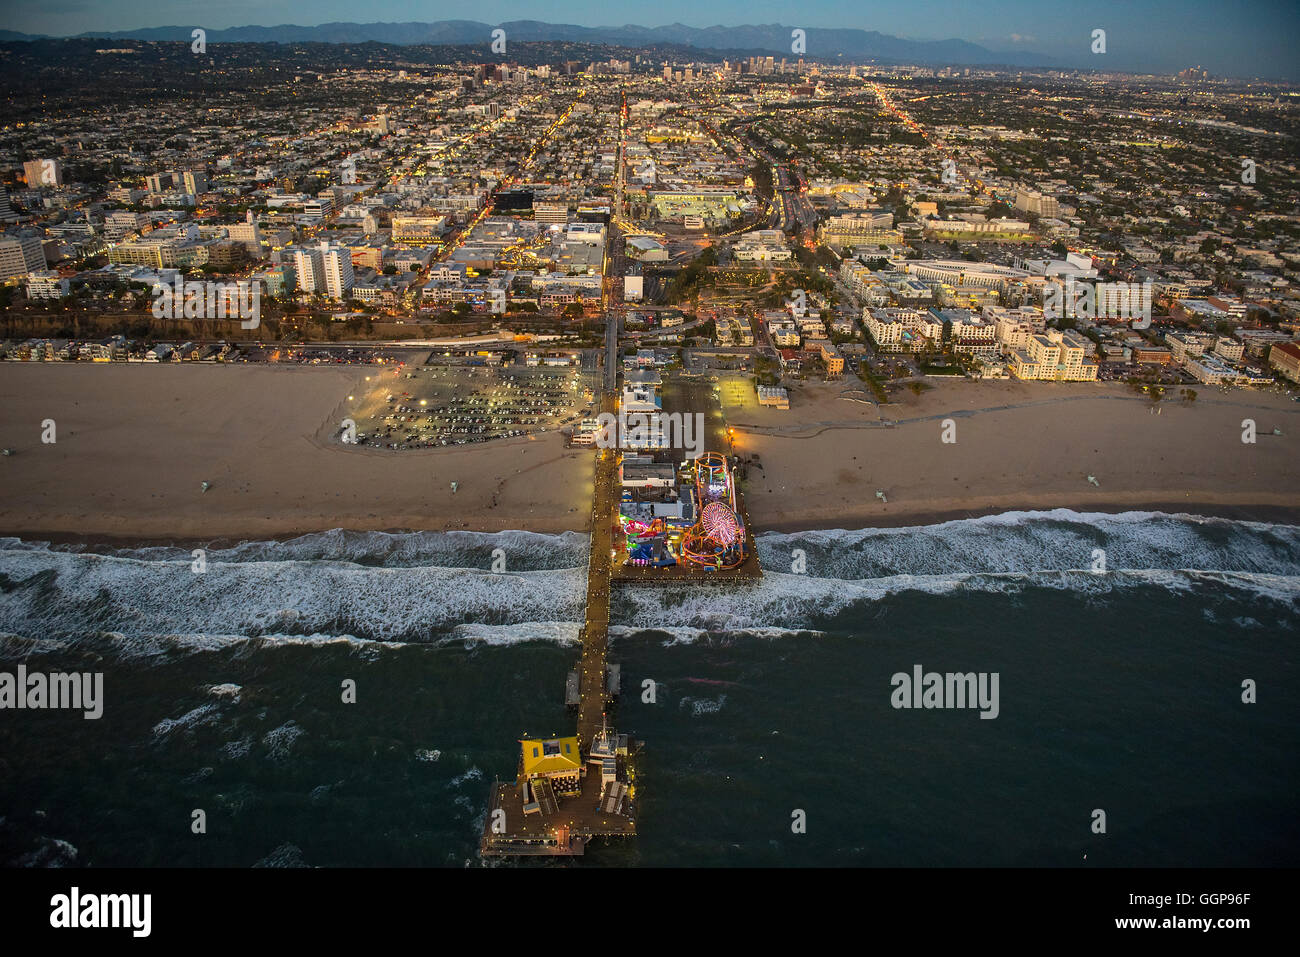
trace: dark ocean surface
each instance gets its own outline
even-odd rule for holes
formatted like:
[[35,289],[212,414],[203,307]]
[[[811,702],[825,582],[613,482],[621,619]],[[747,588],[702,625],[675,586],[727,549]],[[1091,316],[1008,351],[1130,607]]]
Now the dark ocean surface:
[[[758,586],[615,590],[611,659],[622,664],[623,693],[613,723],[646,744],[636,763],[639,837],[623,844],[593,845],[579,861],[526,861],[522,866],[685,865],[1056,866],[1300,865],[1300,528],[1151,513],[1107,515],[1057,511],[1000,515],[919,528],[765,534],[758,539],[766,578]],[[0,710],[0,864],[97,866],[481,866],[477,850],[491,779],[513,777],[520,736],[573,733],[562,699],[583,612],[587,539],[580,535],[332,532],[207,552],[201,575],[188,549],[63,546],[0,539],[0,672],[103,672],[104,716],[86,721],[79,711]],[[977,709],[894,709],[892,675],[923,671],[998,673],[998,717],[982,720]],[[206,812],[207,834],[191,833],[193,810]],[[494,548],[505,550],[507,571],[490,572]],[[1243,703],[1243,681],[1256,682],[1257,703]],[[1105,811],[1106,833],[1093,834],[1094,810]],[[341,701],[347,679],[356,682],[356,704]],[[806,834],[791,831],[796,811],[806,816]]]

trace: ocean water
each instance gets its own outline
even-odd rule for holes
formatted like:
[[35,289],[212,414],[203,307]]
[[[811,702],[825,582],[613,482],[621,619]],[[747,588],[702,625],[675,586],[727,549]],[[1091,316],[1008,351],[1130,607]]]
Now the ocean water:
[[[581,861],[490,862],[491,866],[980,866],[1238,866],[1300,863],[1300,528],[1156,513],[1088,514],[1061,511],[1001,515],[925,527],[761,535],[762,583],[753,586],[615,589],[611,656],[624,670],[615,725],[646,743],[636,765],[640,805],[636,840],[592,847]],[[0,711],[0,862],[7,865],[356,866],[483,866],[476,853],[491,779],[514,775],[518,737],[570,732],[562,685],[576,657],[585,586],[586,536],[578,535],[333,532],[207,551],[201,575],[188,549],[62,546],[0,538],[0,671],[103,671],[105,710],[99,721],[62,711]],[[981,720],[978,710],[893,708],[893,674],[924,671],[998,673],[998,717]],[[194,811],[204,811],[207,833],[192,834]],[[1242,702],[1245,680],[1256,683],[1256,703]],[[356,704],[342,701],[346,681],[356,682]],[[1095,810],[1105,811],[1105,834],[1094,833]],[[490,571],[498,548],[506,571]]]

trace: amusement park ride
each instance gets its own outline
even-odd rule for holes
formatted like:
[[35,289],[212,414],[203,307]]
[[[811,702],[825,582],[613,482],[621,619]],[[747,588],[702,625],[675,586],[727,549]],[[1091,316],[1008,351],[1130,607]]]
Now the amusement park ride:
[[711,570],[727,570],[739,568],[747,558],[745,531],[738,515],[734,479],[725,457],[716,451],[701,455],[695,465],[695,483],[698,520],[681,532],[676,555],[669,551],[657,550],[654,545],[676,536],[661,517],[648,522],[625,520],[623,524],[627,537],[629,563],[648,565],[677,564]]
[[736,500],[733,478],[723,455],[715,452],[708,452],[699,457],[696,466],[697,501],[701,504],[699,519],[685,534],[682,541],[681,554],[683,562],[721,570],[736,568],[745,561],[745,533],[736,512]]

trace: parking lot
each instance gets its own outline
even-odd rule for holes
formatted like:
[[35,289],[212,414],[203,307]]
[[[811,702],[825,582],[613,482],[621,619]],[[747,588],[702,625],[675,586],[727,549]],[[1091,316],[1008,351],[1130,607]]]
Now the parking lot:
[[358,408],[352,417],[356,425],[356,444],[395,450],[463,445],[551,430],[580,419],[590,404],[590,391],[579,367],[532,367],[513,365],[500,368],[446,364],[408,367],[372,377],[373,384],[365,395],[352,397]]

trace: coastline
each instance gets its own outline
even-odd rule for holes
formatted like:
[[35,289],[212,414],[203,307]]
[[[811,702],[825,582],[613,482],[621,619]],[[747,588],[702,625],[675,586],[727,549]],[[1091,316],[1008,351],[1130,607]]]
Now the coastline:
[[[202,367],[11,364],[0,381],[0,444],[16,452],[0,461],[6,492],[0,500],[0,535],[64,545],[218,547],[243,541],[280,541],[337,529],[359,532],[589,533],[594,465],[591,449],[566,448],[559,433],[549,432],[464,447],[397,452],[340,446],[333,435],[367,369],[350,368]],[[904,395],[886,410],[842,401],[857,388],[852,382],[800,384],[791,411],[760,410],[742,388],[744,408],[724,399],[723,415],[734,427],[734,452],[749,463],[743,486],[749,519],[757,532],[909,527],[1004,513],[1069,509],[1079,513],[1149,511],[1300,525],[1300,456],[1290,447],[1300,433],[1300,405],[1278,395],[1243,391],[1154,409],[1121,387],[939,382],[919,396]],[[1242,443],[1242,420],[1258,421],[1258,443]],[[57,420],[57,444],[41,443],[41,422]],[[957,442],[942,440],[945,420],[956,423]]]
[[784,521],[758,527],[758,535],[768,532],[787,534],[812,531],[855,531],[871,528],[907,528],[935,526],[950,522],[1016,513],[1043,514],[1060,509],[1082,514],[1099,514],[1116,515],[1147,512],[1266,524],[1300,526],[1300,508],[1289,506],[1244,504],[1159,502],[1155,503],[1080,503],[1006,508],[990,506],[982,508],[888,513],[873,514],[859,513],[844,516],[850,521],[839,523],[808,519]]
[[[1133,513],[1148,513],[1274,525],[1300,527],[1300,508],[1282,505],[1169,502],[1145,502],[1137,503],[1081,503],[1005,508],[992,506],[962,509],[843,514],[842,520],[796,519],[756,527],[756,533],[792,534],[817,531],[853,531],[931,527],[947,523],[1010,514],[1043,515],[1060,509],[1082,515],[1093,514],[1118,515]],[[389,527],[385,528],[352,528],[338,527],[285,530],[268,536],[228,534],[210,538],[172,538],[41,531],[37,530],[16,532],[0,530],[0,538],[15,538],[26,544],[45,543],[54,547],[67,546],[113,549],[138,549],[154,547],[225,549],[249,542],[286,542],[309,535],[336,532],[359,534],[373,533],[397,535],[459,532],[490,535],[517,532],[544,535],[589,534],[589,529],[568,528],[476,527],[446,529]]]

